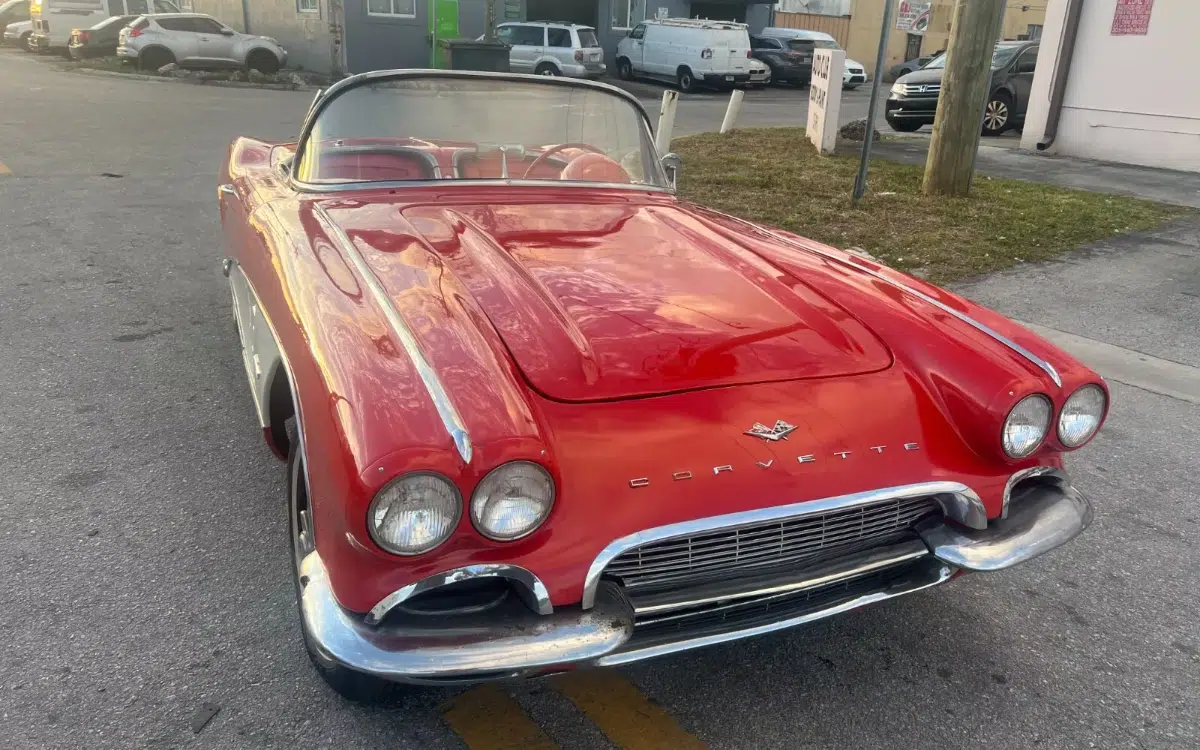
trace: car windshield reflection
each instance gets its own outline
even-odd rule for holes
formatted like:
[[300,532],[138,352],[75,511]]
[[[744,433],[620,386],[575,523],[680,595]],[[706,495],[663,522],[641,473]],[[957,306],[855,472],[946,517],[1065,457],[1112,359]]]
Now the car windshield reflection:
[[657,158],[643,112],[625,97],[593,85],[557,81],[547,82],[430,75],[368,81],[336,93],[315,119],[295,173],[300,182],[311,184],[341,184],[442,180],[525,180],[667,187],[667,182]]

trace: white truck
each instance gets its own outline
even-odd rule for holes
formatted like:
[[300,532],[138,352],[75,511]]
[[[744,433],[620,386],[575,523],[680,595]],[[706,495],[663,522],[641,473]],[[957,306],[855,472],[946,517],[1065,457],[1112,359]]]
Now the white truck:
[[735,22],[694,19],[662,19],[645,21],[636,25],[618,45],[616,58],[617,74],[625,80],[641,77],[657,79],[675,83],[681,91],[692,92],[701,84],[725,89],[749,83],[752,61],[748,25]]

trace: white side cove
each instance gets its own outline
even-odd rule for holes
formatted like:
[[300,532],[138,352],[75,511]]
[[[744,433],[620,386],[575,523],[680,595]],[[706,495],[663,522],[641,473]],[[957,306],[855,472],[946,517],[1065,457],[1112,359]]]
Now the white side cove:
[[250,384],[260,427],[269,427],[269,395],[272,382],[282,361],[282,357],[270,326],[240,266],[230,262],[228,276],[233,299],[233,307],[241,344],[243,361]]

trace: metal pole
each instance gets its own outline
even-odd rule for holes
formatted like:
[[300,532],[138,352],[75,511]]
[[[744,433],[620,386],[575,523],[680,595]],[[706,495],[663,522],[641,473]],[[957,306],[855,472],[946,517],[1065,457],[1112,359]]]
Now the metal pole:
[[853,191],[853,199],[856,204],[865,193],[870,155],[873,143],[874,128],[877,110],[878,96],[891,28],[893,13],[897,0],[886,0],[880,40],[872,82],[871,93],[864,139],[859,168]]
[[[971,165],[967,186],[968,194],[972,187],[979,144],[979,134],[977,131],[976,138],[976,147],[971,156]],[[1003,20],[1007,10],[1007,3],[1002,3],[997,10],[998,19],[996,24],[997,30],[997,37],[1002,36],[1003,32]],[[991,91],[983,98],[983,106],[981,107],[978,120],[979,124],[979,131],[982,131],[982,125]],[[994,43],[998,40],[993,40]]]
[[663,95],[656,134],[656,149],[661,156],[667,154],[670,150],[679,93],[673,89],[666,89]]

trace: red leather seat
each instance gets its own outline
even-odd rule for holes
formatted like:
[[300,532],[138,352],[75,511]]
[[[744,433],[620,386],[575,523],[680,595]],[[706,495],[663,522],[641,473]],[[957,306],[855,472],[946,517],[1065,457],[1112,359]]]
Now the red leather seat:
[[560,180],[617,183],[630,183],[631,179],[623,167],[617,162],[606,155],[594,153],[585,153],[571,161],[562,171],[560,176]]

